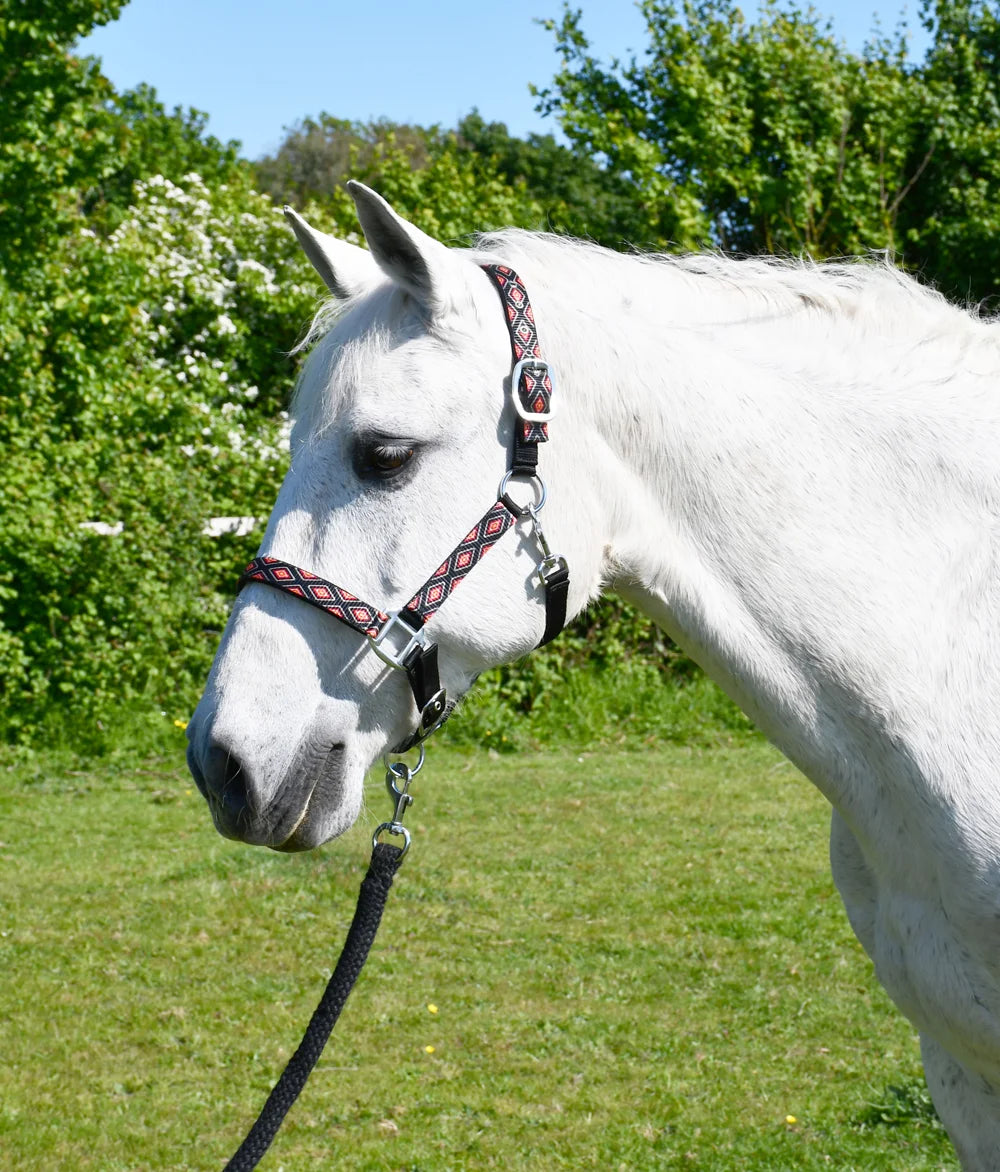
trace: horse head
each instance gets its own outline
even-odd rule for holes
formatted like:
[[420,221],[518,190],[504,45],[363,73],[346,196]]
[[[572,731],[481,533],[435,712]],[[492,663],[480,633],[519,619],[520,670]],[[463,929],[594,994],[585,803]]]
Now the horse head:
[[[336,582],[341,604],[386,615],[399,611],[471,531],[498,495],[498,486],[511,466],[512,435],[521,424],[511,393],[511,337],[497,288],[471,252],[448,249],[402,219],[374,191],[350,185],[369,250],[318,233],[292,212],[287,213],[305,252],[336,299],[335,309],[321,311],[319,334],[294,397],[290,464],[253,566],[308,567],[307,580]],[[374,654],[365,624],[337,622],[295,594],[251,573],[234,605],[199,705],[189,725],[188,764],[223,835],[283,850],[307,850],[347,830],[360,812],[365,772],[381,755],[413,741],[421,718],[406,676]],[[544,582],[539,581],[537,535],[525,505],[538,502],[539,480],[518,477],[502,496],[513,508],[491,550],[429,622],[448,711],[484,669],[520,658],[538,644],[546,621]],[[588,491],[564,487],[573,440],[573,410],[561,403],[559,441],[545,446],[544,469],[551,499],[545,524],[574,568],[569,612],[580,609],[599,578],[601,553],[580,522]]]

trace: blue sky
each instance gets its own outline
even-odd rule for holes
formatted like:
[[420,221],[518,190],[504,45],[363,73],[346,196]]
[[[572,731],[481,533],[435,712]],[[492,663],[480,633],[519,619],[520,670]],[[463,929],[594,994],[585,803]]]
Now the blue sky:
[[[560,16],[562,0],[423,0],[380,0],[370,4],[330,0],[131,0],[119,20],[81,41],[79,51],[102,57],[104,71],[119,90],[149,82],[167,106],[193,106],[210,114],[209,130],[221,139],[239,138],[249,158],[276,150],[284,129],[303,117],[324,111],[353,121],[385,117],[395,121],[452,126],[475,106],[486,119],[505,122],[514,134],[557,130],[553,122],[536,114],[528,83],[546,86],[558,66],[552,35],[535,21]],[[918,52],[925,43],[917,20],[918,0],[814,0],[814,7],[831,16],[835,32],[851,49],[860,50],[878,15],[885,30],[893,30],[901,13],[906,14]],[[644,24],[630,0],[573,0],[584,11],[584,26],[594,53],[605,61],[642,50]]]

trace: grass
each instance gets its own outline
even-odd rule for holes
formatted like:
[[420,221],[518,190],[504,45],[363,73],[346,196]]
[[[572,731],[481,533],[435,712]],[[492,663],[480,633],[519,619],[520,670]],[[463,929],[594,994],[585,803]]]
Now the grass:
[[[913,1031],[888,1003],[852,935],[828,874],[825,803],[771,748],[752,741],[695,750],[674,746],[583,754],[564,749],[508,756],[432,746],[409,816],[415,843],[394,888],[379,939],[324,1058],[261,1168],[263,1172],[602,1169],[890,1169],[894,1172],[958,1168],[926,1100]],[[222,841],[183,770],[180,733],[176,745],[144,758],[118,753],[88,767],[56,754],[7,751],[0,759],[0,893],[0,1165],[9,1172],[207,1170],[223,1167],[299,1038],[339,949],[367,858],[370,829],[389,812],[379,778],[373,779],[367,824],[319,853],[287,857]]]

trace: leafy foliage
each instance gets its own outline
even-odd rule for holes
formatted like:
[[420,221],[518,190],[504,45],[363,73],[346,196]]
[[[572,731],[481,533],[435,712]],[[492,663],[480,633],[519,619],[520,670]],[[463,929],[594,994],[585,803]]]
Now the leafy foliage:
[[915,179],[899,211],[899,247],[905,261],[929,275],[943,290],[958,298],[978,300],[1000,295],[1000,7],[995,0],[939,0],[924,5],[924,20],[934,39],[926,61],[911,77],[911,84],[920,84],[926,95],[914,118],[910,166]]
[[458,148],[473,151],[490,164],[508,185],[522,188],[541,205],[546,229],[593,240],[609,247],[620,248],[626,242],[642,239],[643,228],[641,216],[637,215],[631,184],[614,170],[601,167],[589,153],[562,145],[551,135],[530,134],[525,140],[512,136],[503,123],[486,121],[474,110],[460,122],[457,130]]
[[253,165],[259,189],[278,203],[289,203],[301,209],[309,201],[322,201],[330,197],[349,179],[364,175],[374,180],[379,157],[387,148],[402,153],[413,170],[424,168],[429,158],[429,143],[436,135],[420,127],[380,121],[365,123],[343,120],[323,112],[316,118],[305,118],[286,130],[285,137],[274,156],[266,156]]
[[[97,719],[131,696],[154,694],[163,699],[205,671],[224,612],[236,553],[230,544],[206,541],[201,528],[210,516],[268,512],[284,465],[281,412],[295,371],[274,343],[309,316],[315,287],[271,204],[242,184],[210,190],[194,175],[182,187],[160,178],[137,185],[131,214],[107,240],[84,227],[59,242],[29,291],[4,290],[0,323],[0,430],[6,459],[0,503],[0,649],[4,655],[0,689],[8,735],[29,730],[43,711],[65,707]],[[82,527],[95,522],[121,531],[110,537]]]
[[11,280],[31,264],[52,233],[69,230],[78,212],[81,192],[109,169],[120,135],[120,127],[105,105],[113,90],[92,61],[76,59],[68,49],[75,38],[117,17],[125,0],[34,0],[30,5],[14,0],[2,0],[0,7],[0,261]]
[[842,47],[816,12],[770,1],[752,23],[732,0],[685,0],[681,5],[648,0],[642,6],[650,39],[644,59],[604,67],[590,52],[580,12],[566,9],[560,23],[551,22],[562,64],[551,87],[541,92],[542,109],[557,115],[575,150],[601,159],[608,171],[627,181],[643,220],[639,244],[692,248],[707,244],[738,252],[776,251],[820,257],[888,248],[959,296],[985,296],[997,291],[997,210],[1000,186],[998,18],[989,0],[940,0],[924,6],[924,19],[935,40],[924,65],[907,66],[903,37],[876,39],[859,57]]
[[189,173],[197,173],[211,188],[236,179],[236,172],[249,166],[239,157],[239,143],[232,141],[224,144],[207,132],[207,115],[194,109],[177,107],[169,113],[158,99],[152,86],[140,85],[135,89],[112,95],[107,104],[121,132],[121,156],[114,169],[88,188],[84,211],[89,218],[99,217],[106,226],[116,227],[131,202],[135,183],[157,174],[176,183]]
[[259,184],[277,201],[323,208],[339,223],[354,225],[353,205],[342,185],[351,177],[372,186],[422,228],[444,240],[458,239],[473,230],[513,225],[540,229],[545,223],[544,205],[528,188],[525,176],[505,174],[490,153],[470,151],[458,134],[383,122],[364,124],[335,119],[324,113],[317,120],[307,119],[289,131],[277,154],[254,165]]
[[887,1085],[877,1100],[868,1105],[856,1120],[856,1126],[864,1130],[875,1127],[892,1128],[922,1128],[940,1133],[944,1131],[924,1079],[918,1077],[901,1084]]

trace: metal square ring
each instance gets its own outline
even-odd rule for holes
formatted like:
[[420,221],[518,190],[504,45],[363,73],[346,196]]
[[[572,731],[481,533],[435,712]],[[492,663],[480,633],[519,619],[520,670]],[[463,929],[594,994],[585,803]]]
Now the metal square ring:
[[[375,637],[368,636],[372,649],[379,658],[391,668],[405,671],[416,654],[426,647],[426,636],[423,629],[416,629],[407,621],[401,618],[399,612],[391,612],[388,620]],[[391,645],[383,645],[390,631],[397,627],[405,638],[405,643],[398,650]]]

